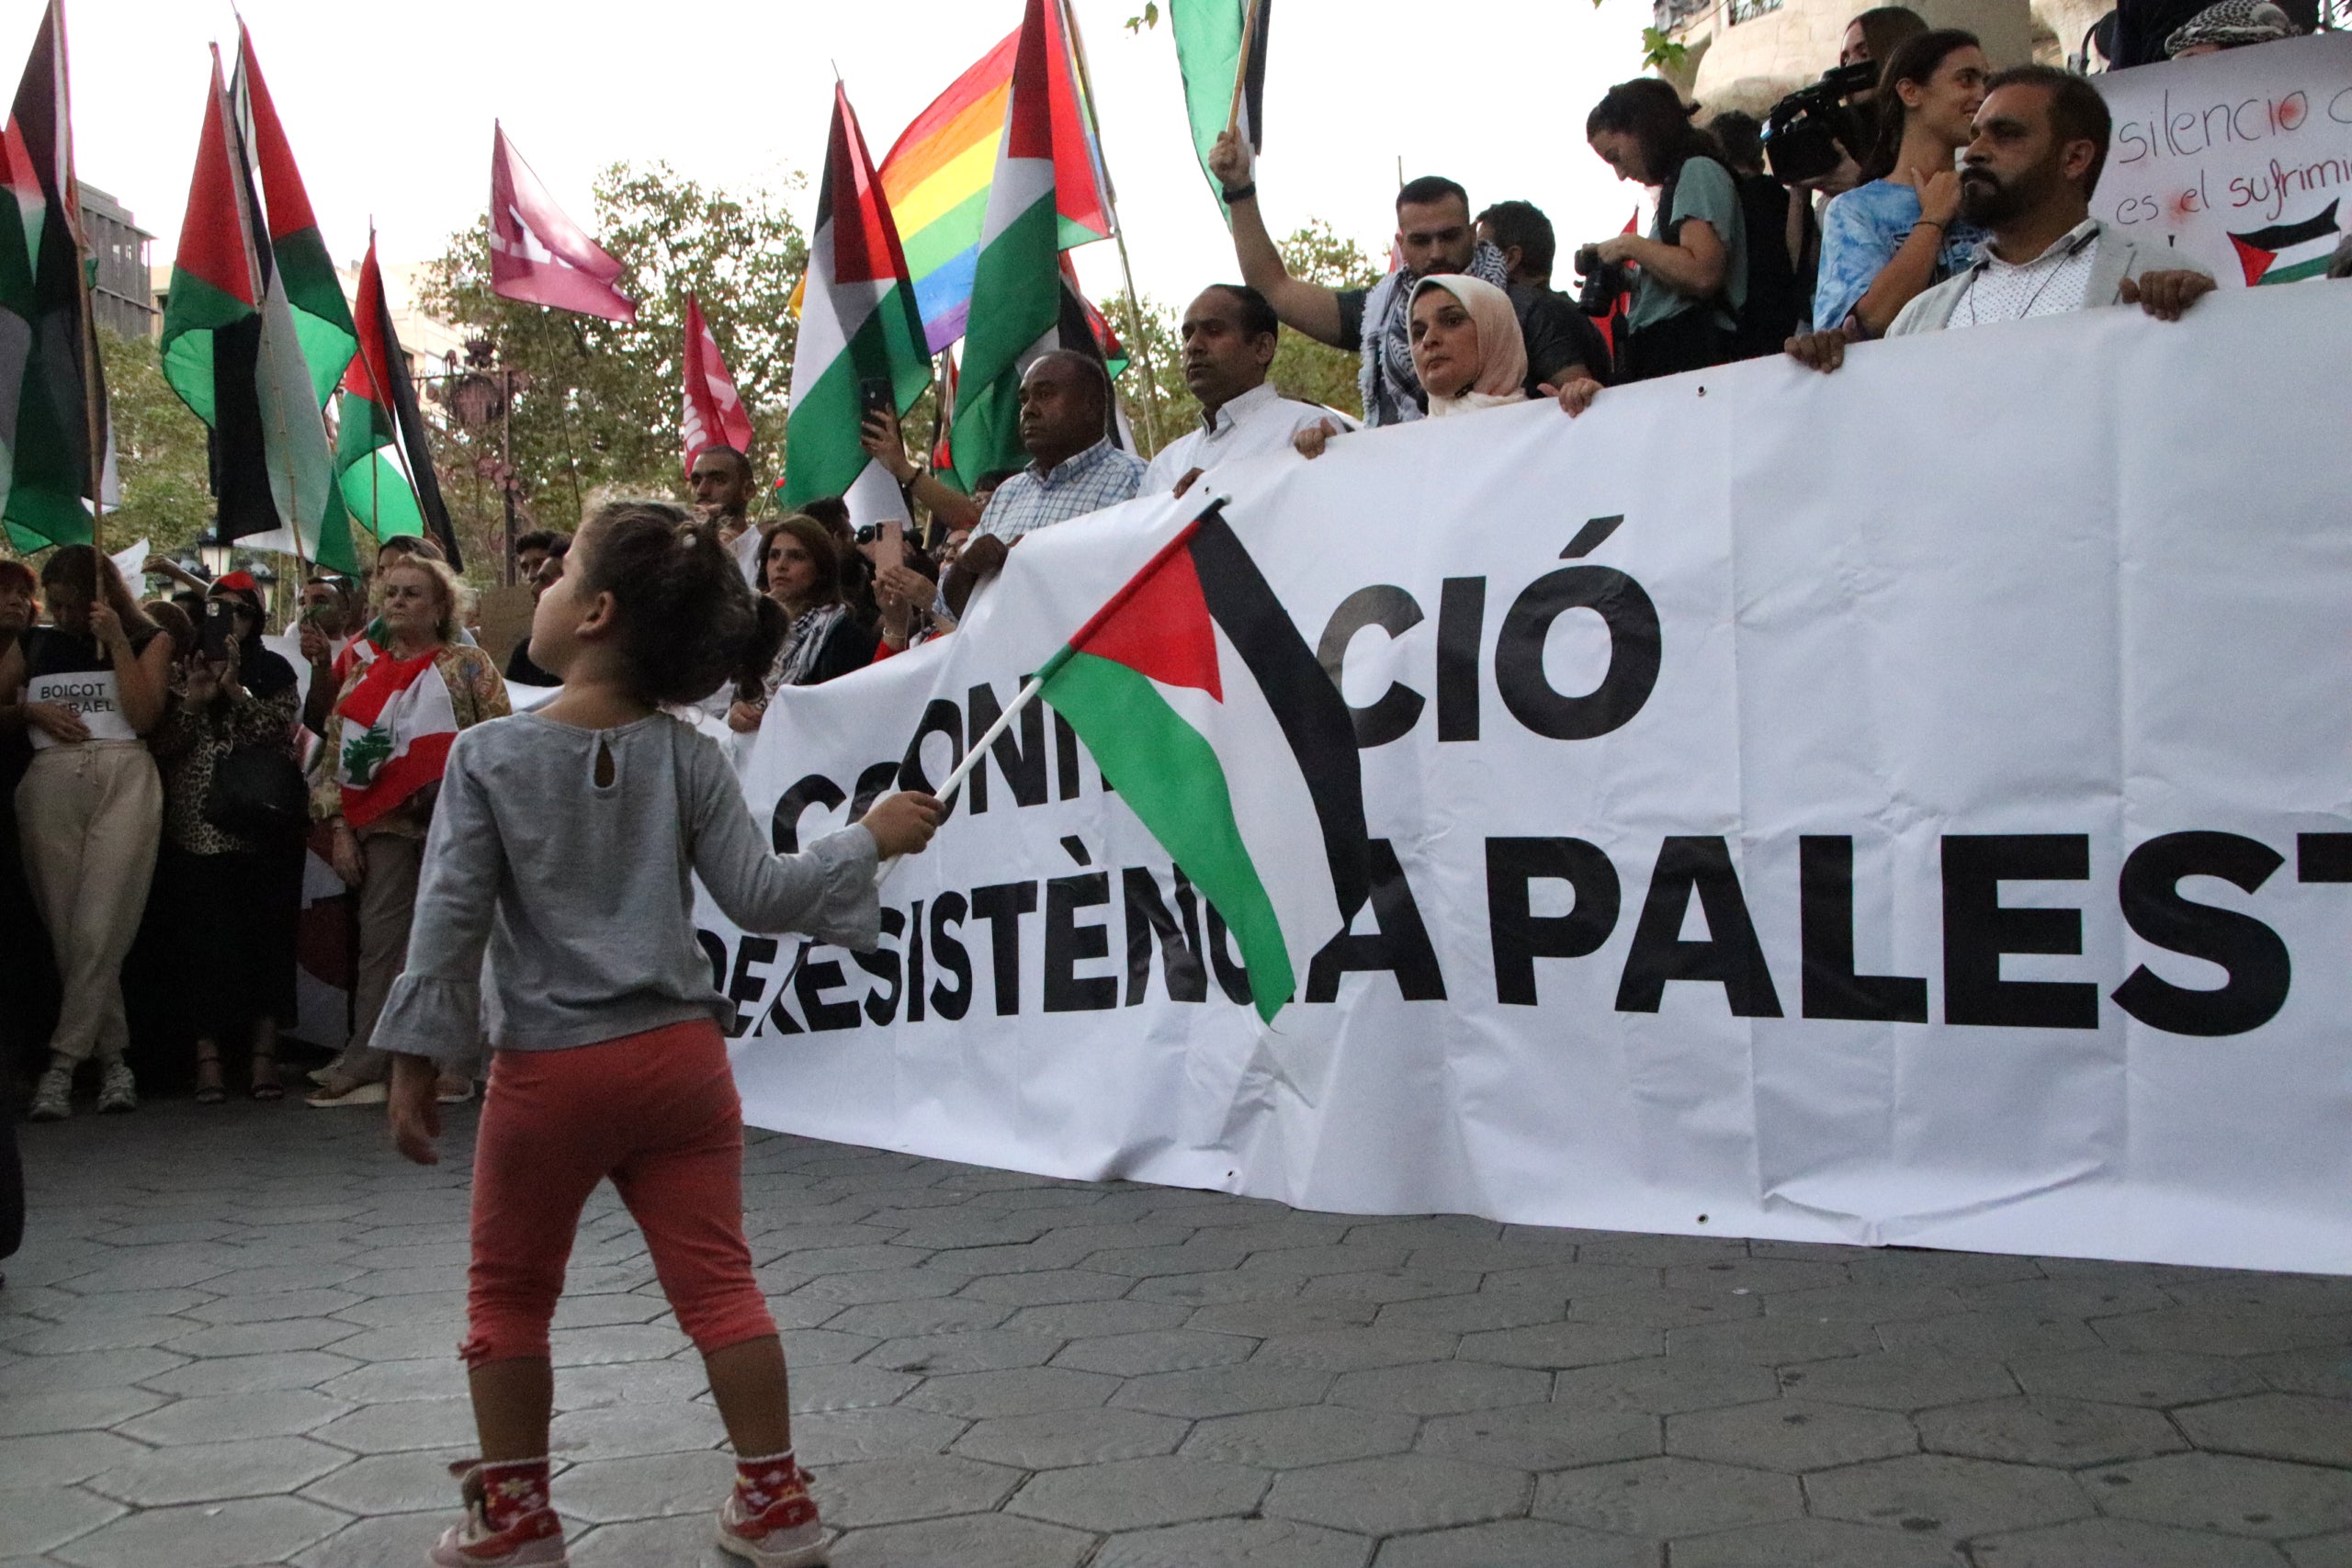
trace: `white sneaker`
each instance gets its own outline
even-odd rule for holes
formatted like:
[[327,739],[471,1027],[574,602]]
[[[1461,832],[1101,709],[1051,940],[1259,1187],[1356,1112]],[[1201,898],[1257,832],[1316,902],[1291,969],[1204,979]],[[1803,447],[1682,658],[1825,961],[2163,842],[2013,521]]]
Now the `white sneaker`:
[[71,1116],[72,1071],[67,1068],[51,1066],[40,1075],[28,1108],[28,1120],[37,1122],[52,1122],[67,1119]]
[[117,1059],[104,1064],[96,1108],[102,1113],[121,1113],[135,1111],[138,1105],[135,1079],[128,1064]]

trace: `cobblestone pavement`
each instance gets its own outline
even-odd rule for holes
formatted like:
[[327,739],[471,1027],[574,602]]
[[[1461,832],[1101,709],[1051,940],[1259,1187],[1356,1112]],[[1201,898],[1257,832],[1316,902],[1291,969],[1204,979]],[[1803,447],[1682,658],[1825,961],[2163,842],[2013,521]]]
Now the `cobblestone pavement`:
[[[842,1568],[1373,1568],[1974,1564],[1976,1568],[2342,1568],[2352,1552],[2352,1280],[1511,1227],[1460,1217],[1357,1219],[1182,1190],[1063,1182],[760,1134],[747,1159],[752,1244],[791,1355],[799,1451],[816,1473]],[[447,1165],[428,1172],[395,1161],[374,1112],[180,1103],[23,1132],[36,1213],[0,1301],[0,1564],[196,1568],[251,1563],[413,1568],[453,1503],[444,1469],[471,1440],[459,1365],[469,1116],[457,1117]],[[696,1359],[668,1316],[636,1231],[607,1192],[584,1224],[556,1336],[558,1496],[582,1568],[717,1563],[706,1532],[730,1472]]]

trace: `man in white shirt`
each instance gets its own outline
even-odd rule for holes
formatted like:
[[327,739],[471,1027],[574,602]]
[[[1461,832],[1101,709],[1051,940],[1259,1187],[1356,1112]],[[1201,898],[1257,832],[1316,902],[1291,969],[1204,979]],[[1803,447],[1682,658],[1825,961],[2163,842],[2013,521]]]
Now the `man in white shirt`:
[[[2107,156],[2111,122],[2104,99],[2086,80],[2052,68],[2024,65],[1995,74],[1975,118],[1961,176],[1962,215],[1992,235],[1973,265],[1914,299],[1888,327],[1889,337],[2046,316],[2093,307],[2135,303],[2159,320],[2177,320],[2216,282],[2203,271],[2165,265],[2173,253],[2140,244],[2088,216],[2089,197]],[[1787,350],[1802,363],[1827,372],[1843,362],[1846,333],[1831,330],[1790,339]]]
[[1256,289],[1244,285],[1218,284],[1204,289],[1186,309],[1180,327],[1184,378],[1202,409],[1202,426],[1177,438],[1156,456],[1145,476],[1142,491],[1184,494],[1201,475],[1227,462],[1288,449],[1295,433],[1324,420],[1327,410],[1282,397],[1266,379],[1278,345],[1279,321],[1269,300]]

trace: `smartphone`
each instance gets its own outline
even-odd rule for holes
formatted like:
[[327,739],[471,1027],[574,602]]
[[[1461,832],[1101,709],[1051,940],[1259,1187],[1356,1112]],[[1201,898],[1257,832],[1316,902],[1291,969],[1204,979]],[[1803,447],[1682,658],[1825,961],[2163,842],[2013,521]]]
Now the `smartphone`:
[[201,622],[200,649],[203,659],[215,663],[226,663],[231,657],[231,647],[235,637],[235,617],[232,606],[215,601],[207,604]]
[[862,421],[876,414],[896,415],[895,398],[891,382],[883,378],[862,378],[859,383],[859,397]]
[[904,563],[903,523],[893,518],[878,524],[874,559],[877,576],[881,573]]

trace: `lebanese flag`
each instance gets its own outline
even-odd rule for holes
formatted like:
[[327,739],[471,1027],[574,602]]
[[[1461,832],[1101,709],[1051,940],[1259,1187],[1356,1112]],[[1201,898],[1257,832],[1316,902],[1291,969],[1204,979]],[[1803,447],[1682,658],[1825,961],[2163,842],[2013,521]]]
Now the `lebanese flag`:
[[400,660],[386,653],[368,663],[364,676],[338,708],[343,720],[341,749],[334,761],[346,819],[355,829],[377,820],[441,777],[458,726],[448,689],[431,653]]
[[687,292],[684,354],[684,397],[682,417],[685,472],[691,478],[694,462],[703,450],[721,444],[749,457],[754,437],[752,423],[725,365],[718,344],[700,310],[696,295]]
[[1162,547],[1038,672],[1039,695],[1071,725],[1128,807],[1216,908],[1238,942],[1257,1010],[1268,1022],[1295,995],[1315,953],[1345,931],[1369,896],[1368,849],[1357,743],[1344,699],[1216,506]]
[[498,296],[634,324],[638,306],[614,287],[624,268],[560,209],[530,166],[515,151],[495,125],[490,214],[492,289]]

